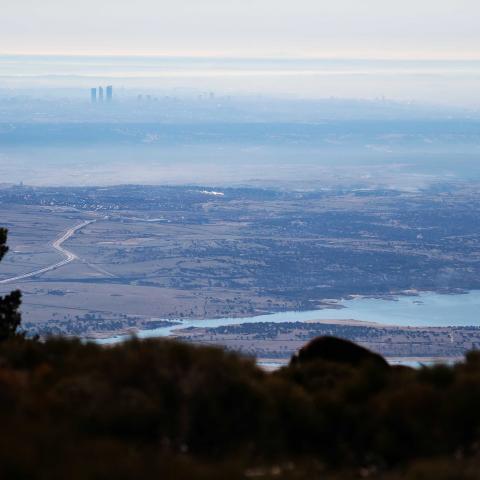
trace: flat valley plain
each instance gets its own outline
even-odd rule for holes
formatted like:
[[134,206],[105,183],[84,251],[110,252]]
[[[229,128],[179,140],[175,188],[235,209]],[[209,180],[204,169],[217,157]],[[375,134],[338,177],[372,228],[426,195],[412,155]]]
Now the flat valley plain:
[[[54,188],[4,185],[0,190],[0,224],[8,228],[10,251],[0,265],[2,281],[60,262],[62,256],[51,244],[69,229],[93,219],[63,243],[63,247],[77,256],[75,260],[57,269],[19,281],[0,284],[0,294],[19,287],[24,295],[23,311],[24,325],[30,333],[42,335],[61,334],[97,338],[157,327],[176,320],[251,316],[269,312],[318,309],[329,305],[331,300],[356,295],[390,297],[414,290],[450,293],[480,288],[480,188],[478,184],[464,183],[438,185],[416,191],[356,188],[295,191],[253,188],[138,186]],[[453,349],[432,348],[438,338],[430,331],[419,348],[400,347],[398,332],[380,350],[385,355],[456,356],[476,343],[459,335],[452,337],[448,329],[443,332]],[[263,352],[264,347],[235,345],[233,329],[222,334],[215,333],[216,342],[254,354],[273,358],[289,355],[297,344],[281,345]],[[319,333],[311,328],[301,335],[302,343]],[[359,340],[358,334],[337,331],[339,335]],[[292,323],[289,328],[293,337],[297,338],[299,326]],[[198,332],[196,341],[203,342],[208,332]],[[413,332],[405,330],[404,338],[410,338]],[[247,333],[237,330],[238,339]]]

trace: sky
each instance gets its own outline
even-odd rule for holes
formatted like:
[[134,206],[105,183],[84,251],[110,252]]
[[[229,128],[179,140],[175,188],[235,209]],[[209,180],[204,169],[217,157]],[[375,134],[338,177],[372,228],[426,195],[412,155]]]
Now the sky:
[[478,26],[480,7],[478,0],[318,0],[95,0],[1,0],[0,19],[0,54],[56,54],[155,55],[275,57],[420,58],[480,58],[480,30]]

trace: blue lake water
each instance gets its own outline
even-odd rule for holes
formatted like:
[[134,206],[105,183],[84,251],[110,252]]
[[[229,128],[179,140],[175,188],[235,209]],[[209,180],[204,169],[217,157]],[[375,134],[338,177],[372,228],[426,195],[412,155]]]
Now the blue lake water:
[[[431,292],[422,293],[417,296],[401,296],[391,300],[376,298],[357,298],[340,301],[336,304],[345,308],[327,308],[320,310],[284,312],[270,314],[253,317],[209,319],[201,320],[179,320],[180,324],[151,330],[143,330],[138,333],[139,338],[163,337],[168,336],[175,330],[191,327],[204,327],[208,328],[248,323],[269,322],[297,322],[317,320],[355,320],[379,323],[385,325],[414,326],[424,327],[433,326],[480,326],[480,289],[463,294],[442,294]],[[122,341],[126,337],[118,336],[100,340],[97,342],[107,344]]]

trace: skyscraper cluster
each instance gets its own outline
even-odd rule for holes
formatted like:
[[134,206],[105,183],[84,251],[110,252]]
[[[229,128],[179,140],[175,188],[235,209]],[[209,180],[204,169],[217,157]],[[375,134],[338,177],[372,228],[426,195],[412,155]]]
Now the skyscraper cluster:
[[106,98],[107,104],[111,102],[113,98],[113,86],[110,85],[105,88],[101,86],[97,88],[91,88],[90,93],[91,103],[103,103]]

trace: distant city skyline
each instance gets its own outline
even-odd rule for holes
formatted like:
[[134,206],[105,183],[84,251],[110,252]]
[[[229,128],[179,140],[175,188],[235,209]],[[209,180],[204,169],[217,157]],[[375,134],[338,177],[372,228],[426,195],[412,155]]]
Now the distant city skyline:
[[[475,0],[431,0],[392,2],[381,0],[337,0],[333,2],[305,0],[178,0],[172,3],[153,0],[138,0],[134,3],[111,0],[77,2],[73,0],[2,0],[0,19],[0,89],[59,88],[81,88],[84,96],[93,85],[115,84],[120,98],[124,88],[143,90],[192,90],[215,91],[222,95],[255,94],[309,98],[386,98],[407,102],[424,102],[480,109],[480,30],[478,26],[480,3]],[[103,99],[108,98],[108,91],[103,91]],[[101,102],[99,89],[95,100]]]
[[409,60],[311,59],[293,58],[283,59],[265,58],[261,59],[247,58],[242,59],[202,57],[191,58],[183,57],[94,56],[0,55],[0,92],[26,92],[33,89],[40,96],[46,93],[43,88],[54,94],[73,89],[83,98],[93,86],[115,84],[118,95],[122,97],[126,89],[136,90],[136,94],[146,92],[157,95],[182,92],[214,91],[220,95],[255,94],[304,98],[328,98],[332,97],[373,99],[385,97],[392,100],[423,102],[480,108],[480,61],[458,60]]
[[91,103],[103,103],[105,99],[108,104],[113,100],[113,85],[109,85],[104,88],[102,86],[90,88],[90,97]]

